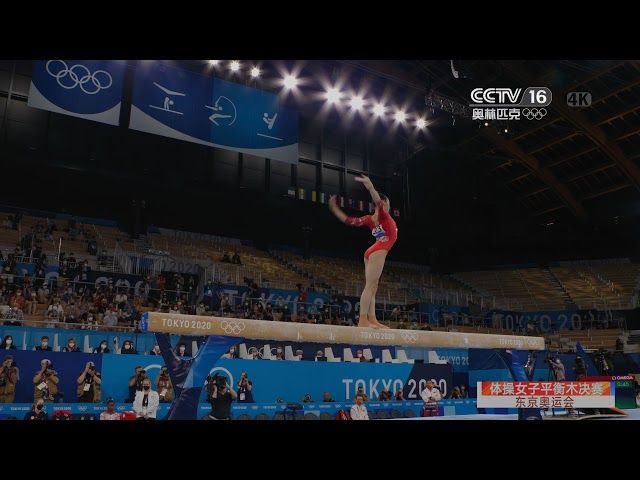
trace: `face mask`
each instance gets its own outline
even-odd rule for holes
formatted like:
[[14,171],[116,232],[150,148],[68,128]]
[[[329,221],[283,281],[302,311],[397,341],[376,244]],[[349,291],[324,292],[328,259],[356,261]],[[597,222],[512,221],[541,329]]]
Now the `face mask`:
[[359,357],[362,357],[362,354],[360,353],[358,353],[357,356],[357,357],[361,358]]
[[277,353],[281,353],[282,351],[281,347],[280,349],[279,347],[277,350]]
[[41,404],[37,405],[36,404],[36,408],[37,410],[41,410],[43,409],[43,405],[39,405]]
[[180,347],[180,352],[184,352],[185,351],[185,347]]
[[75,347],[75,343],[69,343],[69,347],[74,348]]
[[12,340],[8,339],[10,340],[6,340],[6,344],[8,345],[12,344]]
[[149,385],[145,385],[143,388],[145,389],[143,390],[149,390],[150,388],[150,386]]
[[21,297],[21,293],[18,292],[18,293],[15,294],[19,297],[20,295]]
[[156,345],[154,348],[155,351],[159,351],[159,349],[160,351],[159,346]]
[[363,401],[359,399],[357,401],[356,399],[356,403],[359,405],[362,405]]
[[48,342],[47,341],[43,341],[42,343],[42,347],[46,347],[48,344]]
[[107,345],[106,344],[102,344],[101,347],[102,349],[106,349],[107,347]]
[[90,315],[88,318],[88,321],[92,321],[93,319],[92,315],[91,317]]
[[13,311],[17,311],[19,309],[17,307],[13,307]]
[[130,345],[126,344],[128,345],[124,345],[125,350],[126,349],[130,349]]

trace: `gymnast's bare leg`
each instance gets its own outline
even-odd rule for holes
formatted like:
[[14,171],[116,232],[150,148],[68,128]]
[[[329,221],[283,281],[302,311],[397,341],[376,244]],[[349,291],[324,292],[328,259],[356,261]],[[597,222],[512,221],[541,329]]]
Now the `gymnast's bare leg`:
[[375,317],[375,296],[383,269],[388,250],[378,250],[371,253],[368,259],[365,259],[365,286],[361,295],[360,304],[360,319],[358,327],[389,328],[379,322]]

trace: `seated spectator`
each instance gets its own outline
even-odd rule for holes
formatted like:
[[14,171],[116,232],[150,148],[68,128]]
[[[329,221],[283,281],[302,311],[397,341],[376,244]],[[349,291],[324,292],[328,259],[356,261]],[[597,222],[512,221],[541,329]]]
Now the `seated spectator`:
[[303,350],[299,349],[297,350],[296,350],[295,354],[298,358],[300,360],[304,359],[303,358]]
[[34,351],[52,351],[52,347],[49,344],[49,336],[45,335],[41,337],[41,344],[33,348]]
[[224,252],[222,259],[222,262],[227,263],[231,263],[231,258],[229,254],[229,252]]
[[116,328],[118,320],[116,315],[115,308],[111,309],[108,309],[105,314],[103,318],[103,325],[105,326],[105,330],[110,331],[117,331],[117,328]]
[[6,335],[3,340],[0,344],[0,349],[17,349],[16,345],[14,344],[12,335]]
[[12,303],[11,308],[4,312],[4,320],[3,324],[11,326],[23,326],[24,316],[22,310],[20,310],[17,303]]
[[28,296],[25,301],[25,311],[26,315],[32,316],[37,314],[37,308],[38,304],[37,293],[34,291],[30,291]]
[[327,391],[326,390],[323,394],[323,402],[335,402],[335,400],[331,397],[329,392]]
[[106,339],[101,341],[99,346],[93,349],[93,353],[98,353],[103,354],[110,353],[110,351],[108,347],[108,342]]
[[285,356],[284,349],[280,346],[278,346],[276,350],[276,360],[285,360]]
[[62,352],[81,352],[81,350],[78,346],[75,338],[71,337],[68,341],[66,346],[62,347]]
[[124,340],[122,348],[120,352],[122,354],[136,354],[136,353],[133,342],[130,340]]
[[318,350],[316,353],[316,358],[315,356],[316,361],[317,361],[324,358],[324,354],[322,350]]
[[354,355],[354,359],[357,358],[358,358],[360,362],[365,362],[367,361],[363,354],[363,350],[362,349],[358,349],[356,355]]
[[189,356],[186,350],[186,343],[184,342],[179,342],[178,346],[177,344],[176,352],[179,357],[187,357]]
[[154,347],[149,353],[149,355],[154,355],[159,356],[161,355],[161,351],[157,341],[156,340]]
[[292,316],[287,304],[286,303],[283,307],[282,315],[281,317],[281,321],[287,322],[291,322],[292,320]]
[[238,265],[242,265],[242,263],[239,255],[237,251],[235,251],[230,263]]
[[308,393],[303,397],[302,402],[305,403],[314,403],[314,401],[309,393]]

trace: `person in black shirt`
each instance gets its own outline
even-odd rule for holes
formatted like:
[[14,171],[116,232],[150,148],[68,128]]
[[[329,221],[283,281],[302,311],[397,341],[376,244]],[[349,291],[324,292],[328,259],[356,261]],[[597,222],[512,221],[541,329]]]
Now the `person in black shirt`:
[[226,383],[218,389],[216,382],[212,382],[211,388],[212,388],[211,402],[212,408],[210,416],[211,419],[220,420],[230,420],[231,403],[237,398],[237,393],[233,390],[231,386]]

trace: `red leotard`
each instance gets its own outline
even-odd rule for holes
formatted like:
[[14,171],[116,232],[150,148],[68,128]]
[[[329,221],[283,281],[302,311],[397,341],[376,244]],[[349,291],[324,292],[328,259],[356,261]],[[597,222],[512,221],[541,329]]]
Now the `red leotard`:
[[389,251],[397,239],[397,230],[396,223],[383,206],[382,199],[377,204],[379,226],[374,225],[371,215],[359,217],[347,217],[345,224],[351,226],[366,226],[370,228],[372,234],[376,239],[374,244],[365,251],[364,258],[368,259],[371,253],[380,250],[385,250]]

